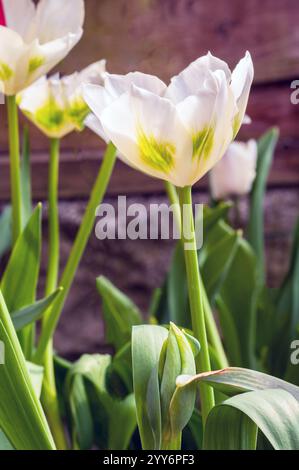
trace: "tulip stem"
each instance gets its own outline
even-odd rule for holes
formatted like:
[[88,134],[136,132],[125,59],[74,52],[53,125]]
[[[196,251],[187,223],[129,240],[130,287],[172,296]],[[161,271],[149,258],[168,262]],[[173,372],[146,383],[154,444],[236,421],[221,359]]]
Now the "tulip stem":
[[48,204],[49,236],[48,267],[45,292],[47,296],[51,295],[57,287],[58,274],[59,268],[59,223],[58,200],[59,169],[59,151],[60,143],[59,139],[50,139],[50,155],[49,170],[48,193]]
[[[200,287],[203,298],[203,302],[206,326],[207,334],[209,343],[213,348],[217,357],[217,367],[221,368],[225,368],[229,366],[229,365],[223,346],[216,323],[213,314],[204,286],[201,276],[199,271]],[[181,214],[180,205],[178,195],[175,186],[168,182],[165,182],[165,188],[171,205],[176,207],[179,209],[174,211],[174,215],[180,234],[181,230]]]
[[7,96],[8,123],[9,133],[10,164],[11,193],[12,211],[12,224],[13,244],[14,246],[22,230],[22,200],[21,187],[20,152],[19,134],[18,111],[15,96]]
[[[194,221],[192,203],[191,187],[188,186],[183,188],[178,188],[179,197],[181,212],[181,236],[184,247],[184,251],[189,295],[193,334],[200,341],[201,349],[196,359],[196,363],[198,372],[207,372],[211,371],[208,343],[206,329],[204,307],[204,302],[201,285],[198,262]],[[208,414],[215,404],[214,393],[211,386],[203,383],[199,385],[200,390],[201,406],[203,422],[205,424]]]
[[[58,274],[59,270],[59,252],[60,248],[59,235],[58,187],[59,181],[59,157],[60,143],[59,139],[50,139],[50,146],[49,176],[48,187],[48,216],[49,232],[48,267],[45,294],[46,297],[52,294],[57,287]],[[61,420],[56,385],[53,360],[53,343],[50,339],[45,352],[44,363],[44,374],[42,394],[41,398],[56,445],[59,450],[67,450],[67,444],[63,424]],[[45,316],[42,323],[45,325],[47,317]]]
[[165,189],[170,203],[174,210],[173,214],[177,228],[179,230],[179,234],[181,231],[181,218],[180,203],[178,195],[176,189],[174,185],[167,181],[165,181]]
[[35,361],[39,363],[43,361],[46,349],[49,342],[53,336],[63,308],[66,299],[72,284],[79,264],[86,247],[88,241],[94,225],[95,216],[97,207],[101,204],[111,177],[116,160],[116,149],[111,142],[107,147],[100,170],[95,183],[81,224],[59,284],[64,289],[47,316],[41,335],[37,350],[35,356]]

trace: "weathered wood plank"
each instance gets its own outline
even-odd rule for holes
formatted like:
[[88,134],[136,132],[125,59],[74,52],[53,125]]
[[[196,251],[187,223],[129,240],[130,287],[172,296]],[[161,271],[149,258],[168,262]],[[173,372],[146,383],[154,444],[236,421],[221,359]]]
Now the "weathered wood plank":
[[[299,105],[292,105],[290,101],[290,92],[289,83],[281,85],[255,86],[251,95],[248,111],[254,122],[249,126],[243,126],[239,139],[246,139],[259,136],[271,126],[277,125],[280,129],[281,136],[269,182],[270,186],[293,185],[299,185]],[[89,131],[85,130],[83,134],[73,134],[63,140],[63,152],[61,160],[61,197],[66,198],[87,197],[98,169],[103,148],[99,139]],[[136,172],[124,165],[119,163],[114,175],[110,189],[110,194],[123,193],[145,193],[162,190],[161,182]],[[47,177],[47,164],[48,158],[45,150],[48,145],[47,140],[31,125],[31,137],[34,154],[33,161],[34,194],[37,199],[46,197]],[[9,194],[9,174],[8,161],[4,154],[0,156],[0,199],[7,199]],[[8,148],[4,131],[2,131],[0,141],[1,149]],[[199,187],[206,187],[207,179],[199,183]],[[4,113],[3,105],[0,112]]]
[[69,72],[98,58],[107,58],[110,71],[124,73],[136,69],[161,75],[166,80],[197,57],[210,50],[215,54],[228,60],[232,66],[242,57],[247,48],[253,54],[256,71],[255,82],[265,82],[299,77],[299,9],[297,0],[212,0],[206,1],[192,0],[86,0],[87,16],[83,40],[62,65],[61,70]]

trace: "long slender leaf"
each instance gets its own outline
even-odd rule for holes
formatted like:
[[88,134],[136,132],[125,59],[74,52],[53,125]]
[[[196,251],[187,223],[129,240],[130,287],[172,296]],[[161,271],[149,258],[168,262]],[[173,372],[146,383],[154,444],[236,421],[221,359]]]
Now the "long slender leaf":
[[[16,311],[35,302],[37,284],[40,265],[41,237],[41,204],[39,204],[33,213],[27,225],[17,241],[9,260],[1,282],[1,289],[7,305],[10,312]],[[20,334],[20,339],[25,356],[30,359],[33,345],[33,336],[34,332],[33,325],[28,325]]]
[[17,331],[30,324],[31,323],[41,319],[43,315],[47,310],[54,302],[63,289],[59,288],[49,296],[36,302],[33,304],[18,311],[12,313],[11,315],[14,326]]
[[[43,367],[27,362],[27,366],[30,376],[34,390],[38,398],[40,397],[42,385],[43,377]],[[7,438],[3,431],[2,432],[0,428],[0,451],[3,450],[14,450],[13,446],[12,445]]]
[[232,396],[246,392],[270,389],[279,389],[284,390],[291,394],[299,402],[299,387],[280,379],[267,374],[252,370],[234,367],[231,367],[226,369],[206,373],[198,374],[192,377],[182,376],[177,379],[178,384],[182,387],[187,386],[193,382],[198,382],[203,381],[208,383],[214,388],[228,396]]
[[2,429],[14,448],[18,450],[41,450],[54,449],[55,447],[49,428],[38,398],[35,392],[22,351],[3,297],[0,290],[0,341],[2,341],[5,347],[5,364],[0,366],[0,428]]
[[12,238],[11,227],[11,217],[12,211],[10,206],[9,206],[5,208],[0,217],[0,235],[1,233],[0,242],[0,258],[10,249],[11,245]]
[[32,212],[32,205],[31,182],[30,154],[30,145],[29,130],[25,126],[23,134],[23,146],[21,166],[21,184],[22,194],[23,216],[23,221],[25,225],[26,225],[31,216]]
[[257,175],[252,190],[251,197],[250,214],[248,228],[248,239],[257,256],[261,283],[264,281],[265,273],[264,237],[263,208],[264,192],[265,194],[266,183],[273,158],[274,151],[276,146],[279,134],[277,128],[273,128],[261,137],[258,143]]
[[[239,245],[226,278],[223,283],[219,296],[220,301],[216,301],[219,314],[220,322],[224,337],[224,341],[228,354],[230,363],[235,366],[240,366],[256,368],[256,325],[257,303],[259,291],[259,284],[256,257],[248,243],[243,239],[239,239]],[[234,330],[234,348],[229,347],[231,339],[230,335]],[[241,354],[241,364],[239,361],[239,351]],[[237,357],[233,354],[237,352]]]

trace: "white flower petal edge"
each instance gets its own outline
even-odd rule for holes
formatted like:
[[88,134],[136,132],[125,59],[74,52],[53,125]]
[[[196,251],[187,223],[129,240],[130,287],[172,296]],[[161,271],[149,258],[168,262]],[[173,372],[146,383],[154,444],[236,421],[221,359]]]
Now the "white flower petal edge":
[[222,69],[228,82],[231,77],[231,73],[226,63],[220,59],[216,58],[209,52],[208,54],[199,58],[193,62],[178,75],[172,78],[166,92],[166,97],[170,99],[175,103],[178,103],[191,95],[196,95],[203,90],[209,88],[210,80],[214,71]]
[[4,10],[7,23],[7,27],[0,27],[0,79],[1,85],[6,95],[14,95],[21,91],[43,75],[47,73],[65,57],[81,38],[83,32],[82,28],[84,19],[84,0],[41,0],[36,8],[32,1],[18,0],[4,0]]
[[224,199],[228,198],[230,196],[241,196],[249,193],[256,175],[257,153],[257,142],[253,139],[245,143],[236,141],[231,144],[221,161],[214,167],[210,173],[210,182],[212,195],[215,200]]
[[253,81],[254,73],[254,69],[252,59],[250,53],[247,51],[244,58],[240,60],[233,72],[232,75],[231,87],[234,94],[238,109],[234,122],[234,137],[236,136],[242,124],[244,118],[249,96],[251,86]]

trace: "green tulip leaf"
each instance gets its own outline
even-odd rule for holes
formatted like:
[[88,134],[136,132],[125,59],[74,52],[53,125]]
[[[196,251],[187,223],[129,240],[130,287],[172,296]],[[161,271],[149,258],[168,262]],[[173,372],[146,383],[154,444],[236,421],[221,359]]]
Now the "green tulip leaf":
[[299,450],[299,404],[293,396],[285,390],[275,389],[268,389],[245,393],[232,397],[212,409],[207,419],[205,432],[204,443],[205,449],[210,450],[255,450],[257,443],[257,431],[260,430],[275,450]]
[[108,279],[102,276],[97,279],[97,288],[103,300],[103,312],[106,330],[106,334],[107,342],[112,345],[118,350],[128,342],[131,338],[131,329],[133,325],[141,324],[142,320],[142,316],[140,311],[132,301],[111,283]]

